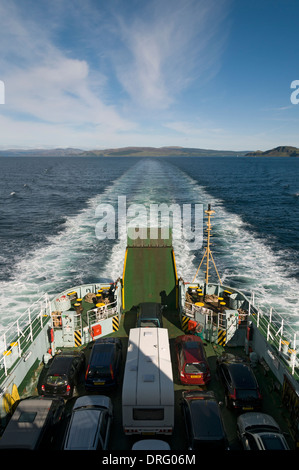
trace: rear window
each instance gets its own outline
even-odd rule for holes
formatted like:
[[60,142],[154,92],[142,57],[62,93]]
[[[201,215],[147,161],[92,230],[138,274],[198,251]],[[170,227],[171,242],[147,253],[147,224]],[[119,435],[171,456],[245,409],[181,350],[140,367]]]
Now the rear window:
[[159,323],[158,320],[141,320],[140,325],[142,327],[159,327]]
[[99,344],[95,346],[92,352],[90,363],[90,366],[95,368],[96,367],[100,366],[109,365],[113,357],[115,346],[114,344],[108,344],[102,343],[104,344]]
[[50,385],[63,385],[67,384],[67,379],[66,375],[52,374],[54,375],[49,375],[47,378],[47,384]]
[[269,434],[271,435],[263,435],[260,437],[266,450],[285,450],[285,446],[284,446],[282,441],[279,436],[273,435]]
[[205,373],[207,372],[207,368],[205,363],[201,362],[202,363],[187,363],[185,366],[185,373],[190,374],[198,374]]
[[154,409],[134,408],[133,411],[133,419],[136,420],[153,420],[151,421],[159,420],[163,420],[164,418],[164,409],[162,408]]
[[250,389],[237,389],[236,391],[236,395],[238,399],[258,399],[259,397],[258,392],[255,388],[254,390]]
[[91,366],[88,372],[88,376],[97,377],[111,377],[111,368],[108,366]]

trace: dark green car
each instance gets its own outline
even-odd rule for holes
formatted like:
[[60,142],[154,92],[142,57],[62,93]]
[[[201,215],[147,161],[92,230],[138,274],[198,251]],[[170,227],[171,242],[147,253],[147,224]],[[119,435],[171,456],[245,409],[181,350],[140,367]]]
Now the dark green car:
[[140,303],[138,307],[137,314],[137,318],[136,327],[156,327],[163,328],[162,313],[162,308],[159,303],[151,302],[146,302],[144,303]]

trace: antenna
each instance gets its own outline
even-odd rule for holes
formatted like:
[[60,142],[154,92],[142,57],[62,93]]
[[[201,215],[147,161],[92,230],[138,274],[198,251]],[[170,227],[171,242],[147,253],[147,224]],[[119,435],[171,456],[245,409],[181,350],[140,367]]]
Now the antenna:
[[211,222],[211,218],[215,213],[215,211],[211,209],[211,204],[208,204],[208,210],[205,211],[205,215],[206,213],[208,218],[207,225],[207,245],[202,259],[196,273],[192,282],[195,282],[196,277],[205,257],[206,257],[207,262],[206,263],[205,281],[206,285],[208,285],[209,275],[209,265],[210,257],[212,261],[218,277],[221,285],[222,285],[222,282],[219,275],[212,253],[210,249],[210,240],[212,227]]

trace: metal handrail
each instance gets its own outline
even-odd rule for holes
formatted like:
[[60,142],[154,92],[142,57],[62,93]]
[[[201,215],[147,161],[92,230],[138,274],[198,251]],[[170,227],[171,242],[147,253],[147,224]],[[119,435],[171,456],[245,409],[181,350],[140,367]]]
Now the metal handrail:
[[50,302],[47,294],[45,294],[28,307],[26,311],[4,330],[0,338],[0,381],[3,376],[7,376],[9,368],[21,357],[30,346],[34,339],[44,326],[44,322],[49,320],[50,314]]

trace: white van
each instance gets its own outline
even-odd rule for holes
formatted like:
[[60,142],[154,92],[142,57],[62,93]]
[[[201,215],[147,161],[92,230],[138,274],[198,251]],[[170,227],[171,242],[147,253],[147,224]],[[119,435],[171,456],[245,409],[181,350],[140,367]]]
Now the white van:
[[164,328],[133,328],[130,331],[122,393],[122,415],[124,432],[127,434],[172,434],[174,423],[174,392],[172,368],[169,345],[168,330]]

